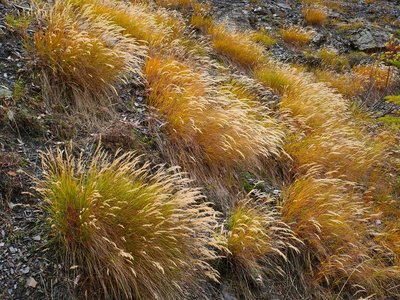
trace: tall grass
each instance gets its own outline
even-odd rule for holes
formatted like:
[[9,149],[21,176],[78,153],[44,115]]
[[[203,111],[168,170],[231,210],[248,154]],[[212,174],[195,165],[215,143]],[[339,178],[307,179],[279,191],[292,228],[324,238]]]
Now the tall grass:
[[273,206],[272,200],[264,196],[260,196],[256,199],[246,198],[240,201],[235,204],[227,221],[226,243],[226,247],[229,252],[228,259],[231,263],[237,267],[237,271],[255,279],[261,274],[268,272],[282,275],[283,269],[272,259],[277,256],[287,260],[285,253],[287,248],[297,249],[292,244],[298,243],[293,233],[286,224],[279,220],[279,214]]
[[36,19],[44,29],[39,29],[35,32],[32,43],[28,42],[28,49],[38,68],[42,70],[43,90],[48,101],[54,105],[73,106],[80,111],[84,110],[88,111],[93,110],[100,105],[107,105],[111,97],[117,95],[117,86],[133,75],[140,77],[145,48],[139,45],[134,39],[126,37],[122,34],[123,29],[113,24],[107,19],[103,17],[95,17],[91,8],[87,7],[81,10],[75,10],[70,2],[57,2],[54,6],[36,10]]
[[210,168],[217,167],[227,168],[237,165],[250,165],[259,162],[261,157],[267,158],[279,156],[282,133],[267,111],[258,105],[252,106],[236,97],[232,92],[217,88],[217,81],[201,70],[194,70],[184,63],[173,59],[165,59],[158,57],[153,57],[147,61],[144,73],[148,83],[149,92],[148,103],[157,108],[167,121],[168,133],[173,142],[181,149],[195,157],[197,161],[206,163]]
[[396,285],[399,279],[399,267],[395,264],[390,263],[386,264],[378,253],[387,253],[388,251],[373,243],[368,236],[371,229],[369,221],[371,213],[364,202],[362,194],[354,183],[321,174],[318,168],[313,168],[309,173],[295,181],[284,193],[284,199],[282,213],[283,221],[290,225],[296,235],[307,245],[302,251],[302,260],[306,265],[310,282],[316,287],[329,286],[328,294],[324,297],[340,296],[351,297],[357,293],[366,296],[373,294],[381,297],[387,293],[386,289],[391,288],[394,293],[398,292]]
[[208,265],[208,260],[216,258],[210,247],[212,242],[211,235],[216,222],[214,210],[203,200],[199,190],[186,187],[189,181],[173,168],[167,170],[160,168],[151,173],[148,164],[139,167],[139,158],[130,152],[112,157],[99,150],[87,161],[82,155],[77,158],[67,152],[58,151],[42,154],[44,178],[38,182],[37,189],[45,201],[49,216],[48,222],[51,229],[51,240],[57,245],[56,249],[64,254],[69,264],[78,266],[79,270],[84,277],[84,282],[92,288],[92,293],[99,293],[105,298],[122,299],[155,298],[174,299],[182,292],[182,281],[186,284],[195,284],[196,277],[206,275],[216,279],[218,274]]

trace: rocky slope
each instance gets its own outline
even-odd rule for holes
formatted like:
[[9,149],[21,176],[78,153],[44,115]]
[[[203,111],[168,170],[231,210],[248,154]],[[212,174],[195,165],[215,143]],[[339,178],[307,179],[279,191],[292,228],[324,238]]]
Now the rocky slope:
[[[116,105],[115,115],[97,124],[82,121],[79,117],[56,112],[43,104],[40,81],[41,74],[31,72],[34,64],[23,45],[23,34],[32,35],[32,25],[24,33],[20,33],[22,20],[13,23],[9,16],[19,17],[30,13],[31,6],[30,2],[3,0],[0,4],[0,153],[0,299],[73,299],[77,296],[92,299],[91,295],[79,295],[80,274],[71,266],[65,266],[60,258],[55,255],[48,243],[48,229],[45,225],[46,214],[43,209],[42,201],[33,188],[35,178],[41,178],[40,151],[62,145],[71,145],[75,152],[91,153],[100,139],[105,148],[111,152],[119,148],[126,150],[133,149],[143,154],[155,165],[161,163],[171,164],[159,143],[160,137],[154,135],[154,127],[162,133],[164,123],[146,103],[147,92],[144,86],[128,83],[119,87],[121,101]],[[323,64],[318,51],[328,47],[349,58],[348,70],[361,63],[375,62],[377,57],[372,54],[384,52],[386,43],[391,35],[400,36],[400,7],[397,1],[340,1],[340,7],[333,5],[327,9],[328,24],[313,27],[304,23],[303,4],[295,0],[254,0],[212,1],[211,3],[211,13],[214,19],[238,30],[266,30],[279,41],[268,49],[270,56],[280,62],[294,64],[308,71]],[[386,102],[383,97],[400,92],[398,84],[378,92],[364,91],[350,99],[375,119],[397,110],[397,106]],[[307,293],[289,280],[285,281],[269,279],[261,287],[258,299],[308,299]],[[210,299],[238,299],[229,283],[230,274],[224,274],[221,283],[201,282],[206,294],[198,295],[194,292],[186,291],[187,299],[198,299],[205,296]],[[305,48],[297,48],[283,41],[279,35],[279,29],[293,25],[302,26],[313,32],[312,42]],[[263,189],[278,199],[281,192],[280,187],[271,182],[265,182]],[[252,189],[259,178],[250,174],[244,174]],[[382,127],[382,123],[373,123],[371,130]],[[277,101],[278,95],[268,95],[269,100]],[[206,189],[205,194],[213,196],[215,191]]]

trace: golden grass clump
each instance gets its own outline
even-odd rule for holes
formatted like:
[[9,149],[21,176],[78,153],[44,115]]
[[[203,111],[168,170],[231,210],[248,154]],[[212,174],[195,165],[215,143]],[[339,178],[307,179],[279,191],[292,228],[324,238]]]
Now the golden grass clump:
[[215,212],[208,204],[203,202],[200,190],[187,187],[188,179],[176,172],[176,168],[165,170],[160,168],[150,175],[148,163],[139,167],[139,160],[134,153],[129,152],[112,157],[100,150],[96,151],[90,160],[85,160],[82,155],[77,158],[67,152],[59,150],[42,154],[44,178],[37,183],[37,189],[45,201],[49,215],[48,221],[51,229],[51,239],[72,265],[77,266],[85,285],[92,288],[91,292],[98,293],[108,299],[175,299],[182,292],[180,283],[194,284],[197,276],[206,275],[216,279],[217,274],[207,261],[216,257],[210,247],[213,242],[211,238],[216,223]]
[[257,42],[268,48],[272,46],[277,43],[276,39],[274,37],[264,30],[258,30],[252,34],[252,37],[253,41]]
[[310,25],[322,25],[326,23],[328,18],[327,14],[323,9],[315,7],[311,7],[303,10],[303,16],[306,23]]
[[119,1],[103,0],[70,0],[77,6],[82,7],[89,6],[93,14],[104,17],[114,24],[123,28],[123,33],[136,39],[139,41],[148,43],[149,47],[158,48],[165,46],[172,39],[171,35],[173,31],[166,24],[162,24],[162,19],[159,14],[151,10],[150,7],[144,4],[125,4]]
[[391,294],[388,290],[389,286],[396,293],[396,283],[399,279],[400,269],[394,264],[384,264],[381,254],[389,252],[368,239],[370,213],[354,183],[339,179],[321,176],[318,170],[314,169],[304,176],[298,179],[284,192],[282,214],[283,221],[290,225],[297,237],[305,243],[304,254],[305,268],[311,271],[309,275],[313,284],[320,287],[325,286],[329,287],[328,293],[334,294],[338,297],[345,293],[366,295],[375,294],[381,296]]
[[254,77],[258,79],[262,84],[270,88],[275,92],[281,95],[290,87],[291,83],[290,78],[282,70],[272,67],[266,66],[255,70]]
[[206,32],[212,28],[214,24],[214,22],[212,18],[210,17],[204,16],[197,14],[193,14],[191,18],[190,23],[193,27],[200,30],[204,32]]
[[229,267],[234,269],[233,273],[241,279],[250,278],[254,280],[259,277],[267,273],[271,275],[283,275],[282,262],[287,261],[286,250],[290,248],[297,251],[295,245],[300,243],[286,224],[281,221],[279,214],[267,196],[262,195],[258,195],[256,200],[249,197],[237,202],[233,208],[227,221],[226,242],[227,256]]
[[392,85],[394,81],[394,75],[390,68],[385,66],[373,65],[358,65],[353,68],[353,72],[364,80],[365,84],[371,85],[378,90],[384,90]]
[[89,110],[94,108],[100,103],[104,104],[109,102],[109,98],[117,93],[116,88],[118,84],[123,83],[129,75],[141,76],[141,66],[145,52],[145,48],[138,45],[134,39],[126,37],[122,34],[123,29],[113,24],[104,18],[94,16],[92,8],[87,7],[81,10],[75,10],[69,2],[58,2],[54,6],[36,10],[36,20],[45,27],[35,32],[32,42],[28,42],[28,50],[34,58],[36,64],[43,72],[44,91],[47,100],[53,104],[68,106],[73,106],[79,109]]
[[345,55],[341,55],[336,52],[335,50],[328,48],[324,48],[319,51],[319,57],[321,58],[322,62],[322,63],[325,67],[340,71],[351,68],[350,67],[350,65],[349,61]]
[[173,59],[154,57],[147,60],[144,73],[148,83],[149,91],[148,101],[150,105],[156,108],[167,121],[167,132],[173,144],[182,148],[199,163],[206,163],[212,168],[220,166],[225,168],[236,164],[243,165],[253,164],[259,161],[259,157],[279,156],[282,133],[270,115],[268,111],[255,103],[251,105],[247,102],[237,98],[234,93],[217,87],[217,81],[205,73],[192,69],[186,64]]
[[183,8],[187,9],[192,7],[195,1],[193,0],[155,0],[156,4],[162,6],[174,9]]
[[351,73],[346,73],[340,74],[333,71],[325,70],[317,70],[313,73],[318,81],[326,83],[329,86],[337,90],[341,94],[347,97],[351,98],[360,94],[365,90],[365,84],[363,79],[356,75]]
[[252,35],[249,33],[243,32],[245,33],[229,31],[224,25],[215,25],[208,31],[212,38],[212,47],[217,53],[221,54],[240,66],[246,68],[252,68],[265,61],[264,52],[262,46],[252,40]]
[[287,43],[297,47],[303,47],[307,45],[311,40],[312,38],[312,34],[304,29],[300,27],[296,26],[290,26],[292,27],[282,28],[279,31],[279,32],[284,41]]

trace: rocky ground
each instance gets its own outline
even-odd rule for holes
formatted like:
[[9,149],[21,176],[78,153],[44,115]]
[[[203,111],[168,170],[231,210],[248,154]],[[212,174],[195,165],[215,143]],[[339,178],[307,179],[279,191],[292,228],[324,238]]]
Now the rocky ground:
[[[134,86],[124,87],[125,92],[118,111],[118,121],[113,123],[104,123],[100,131],[98,126],[74,128],[64,117],[51,114],[37,103],[38,87],[31,77],[20,35],[6,24],[5,16],[9,14],[17,15],[29,11],[29,4],[23,1],[10,3],[0,0],[0,176],[0,239],[0,299],[68,299],[73,298],[67,288],[69,279],[64,275],[68,270],[54,259],[48,248],[43,222],[46,216],[41,208],[41,204],[32,189],[32,176],[40,175],[39,151],[66,142],[73,137],[79,142],[74,147],[89,150],[102,133],[103,144],[111,149],[130,148],[134,144],[151,155],[155,163],[160,161],[158,153],[150,138],[145,125],[148,120],[149,111],[144,102],[143,90]],[[368,4],[363,1],[343,1],[345,4],[342,11],[329,10],[330,25],[309,28],[316,32],[310,49],[315,50],[327,46],[333,47],[341,53],[349,53],[355,51],[376,52],[381,50],[391,34],[397,34],[400,27],[400,4],[396,1],[378,1]],[[243,0],[213,0],[213,10],[216,18],[243,29],[256,29],[265,28],[273,32],[287,25],[303,25],[302,8],[297,0],[261,0],[257,1]],[[277,60],[307,64],[309,59],[303,53],[279,42],[270,50]],[[217,287],[209,285],[210,299],[235,299],[224,285]],[[265,299],[285,299],[284,293],[273,295],[269,286]],[[19,82],[24,82],[22,96],[15,100],[16,88]],[[359,20],[363,21],[363,26],[340,26],[340,24],[354,24]],[[79,280],[78,274],[75,280]]]

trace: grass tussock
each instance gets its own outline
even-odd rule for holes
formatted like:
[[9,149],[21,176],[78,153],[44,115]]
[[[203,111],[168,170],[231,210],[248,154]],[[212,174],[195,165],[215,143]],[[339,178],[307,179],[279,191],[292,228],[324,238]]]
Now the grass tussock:
[[75,158],[70,154],[59,150],[55,153],[50,152],[43,155],[44,178],[38,182],[37,189],[45,200],[49,216],[48,222],[51,229],[51,239],[72,265],[77,266],[84,277],[84,284],[92,288],[94,293],[99,289],[106,298],[118,299],[157,298],[172,299],[177,297],[181,291],[180,281],[193,284],[197,275],[207,275],[215,279],[217,275],[206,261],[215,258],[214,252],[210,250],[211,234],[215,225],[215,212],[208,204],[198,202],[203,198],[198,190],[187,187],[188,180],[174,169],[167,170],[159,169],[150,175],[148,165],[139,166],[139,160],[134,153],[128,152],[116,157],[111,157],[99,150],[87,161],[82,156]]
[[125,4],[121,2],[106,0],[72,0],[75,6],[82,7],[90,6],[93,15],[104,17],[114,24],[122,28],[123,28],[123,33],[149,45],[152,48],[159,48],[171,42],[173,30],[161,21],[165,20],[160,13],[153,12],[148,5],[139,3],[132,5]]
[[317,163],[325,167],[325,171],[337,171],[338,176],[344,174],[349,180],[362,181],[366,180],[370,171],[375,168],[380,169],[384,161],[385,149],[390,145],[391,141],[384,138],[371,138],[356,124],[350,118],[349,103],[338,94],[324,85],[312,82],[313,78],[303,73],[296,72],[283,66],[272,65],[265,71],[269,74],[271,68],[275,68],[273,72],[282,76],[284,84],[277,85],[267,77],[268,80],[263,80],[263,69],[255,73],[261,83],[268,87],[275,87],[275,91],[282,95],[281,112],[289,112],[291,121],[296,128],[294,133],[287,136],[285,149],[293,157],[296,168],[307,165]]
[[342,54],[338,54],[335,50],[328,48],[324,48],[320,50],[318,54],[322,61],[323,66],[329,69],[334,69],[332,70],[340,71],[345,70],[350,68],[350,64],[349,61],[346,56]]
[[211,166],[227,168],[236,165],[248,165],[259,161],[260,156],[266,158],[278,155],[282,134],[267,111],[255,103],[251,105],[247,102],[237,98],[234,93],[217,87],[217,82],[204,72],[194,70],[184,63],[171,59],[163,59],[159,57],[153,57],[148,60],[144,72],[148,83],[149,91],[148,101],[150,105],[156,108],[166,120],[168,134],[173,143],[192,155],[200,162],[202,161]]
[[260,68],[256,70],[255,71],[254,76],[264,85],[272,89],[274,92],[282,95],[291,84],[290,79],[285,73],[280,70],[276,68],[270,67],[266,67]]
[[225,26],[221,25],[217,25],[212,27],[212,28],[209,32],[212,38],[212,47],[217,53],[221,54],[240,66],[246,68],[252,68],[265,61],[265,59],[262,46],[253,41],[251,34],[235,32],[227,30]]
[[228,259],[229,263],[238,272],[238,276],[246,277],[255,279],[259,276],[268,273],[276,275],[283,275],[283,270],[278,262],[282,263],[279,259],[288,260],[285,253],[288,248],[297,249],[294,245],[298,243],[298,241],[288,226],[279,219],[279,213],[274,209],[270,199],[265,196],[260,196],[256,199],[246,198],[236,203],[231,212],[229,219],[227,220],[226,245],[228,252]]
[[28,49],[38,67],[43,73],[42,77],[47,100],[53,104],[75,107],[79,110],[94,110],[99,104],[106,105],[111,97],[117,95],[117,86],[125,81],[126,77],[133,75],[141,77],[141,66],[145,52],[145,48],[139,46],[135,40],[127,37],[122,34],[123,29],[113,24],[104,18],[94,16],[92,8],[88,7],[81,10],[75,10],[69,2],[59,2],[53,6],[38,10],[36,18],[44,28],[36,31],[34,35],[32,44],[29,44]]
[[254,32],[252,36],[253,41],[257,42],[268,48],[269,48],[277,43],[276,39],[270,34],[265,30],[259,30],[255,32]]
[[323,9],[314,7],[310,7],[303,10],[303,16],[306,23],[310,25],[322,25],[326,23],[328,18],[327,14]]
[[155,1],[157,5],[166,7],[174,9],[182,8],[187,9],[192,7],[195,1],[191,0],[157,0]]
[[283,40],[287,43],[296,47],[303,47],[307,45],[311,40],[312,38],[312,34],[304,29],[300,27],[294,26],[293,26],[285,28],[281,28],[279,32]]
[[[282,213],[283,219],[306,245],[303,262],[310,273],[307,275],[312,278],[311,282],[320,287],[326,285],[330,288],[330,296],[341,297],[348,297],[358,293],[367,296],[373,294],[381,296],[385,295],[389,287],[396,290],[396,282],[399,278],[400,270],[396,265],[383,263],[377,252],[385,250],[378,245],[368,242],[369,222],[368,224],[369,209],[363,202],[362,196],[357,190],[356,186],[351,182],[323,176],[321,177],[318,170],[314,169],[304,177],[297,179],[293,185],[285,191]],[[374,248],[375,252],[369,249]]]
[[391,86],[394,82],[394,75],[390,68],[385,66],[373,65],[358,65],[353,68],[353,72],[364,80],[365,84],[372,85],[376,89],[381,91],[386,89]]
[[351,98],[361,94],[365,89],[365,83],[363,79],[356,75],[351,73],[346,73],[340,74],[333,71],[325,70],[316,70],[314,73],[318,81],[326,83],[329,86],[337,90],[341,94],[347,97]]

